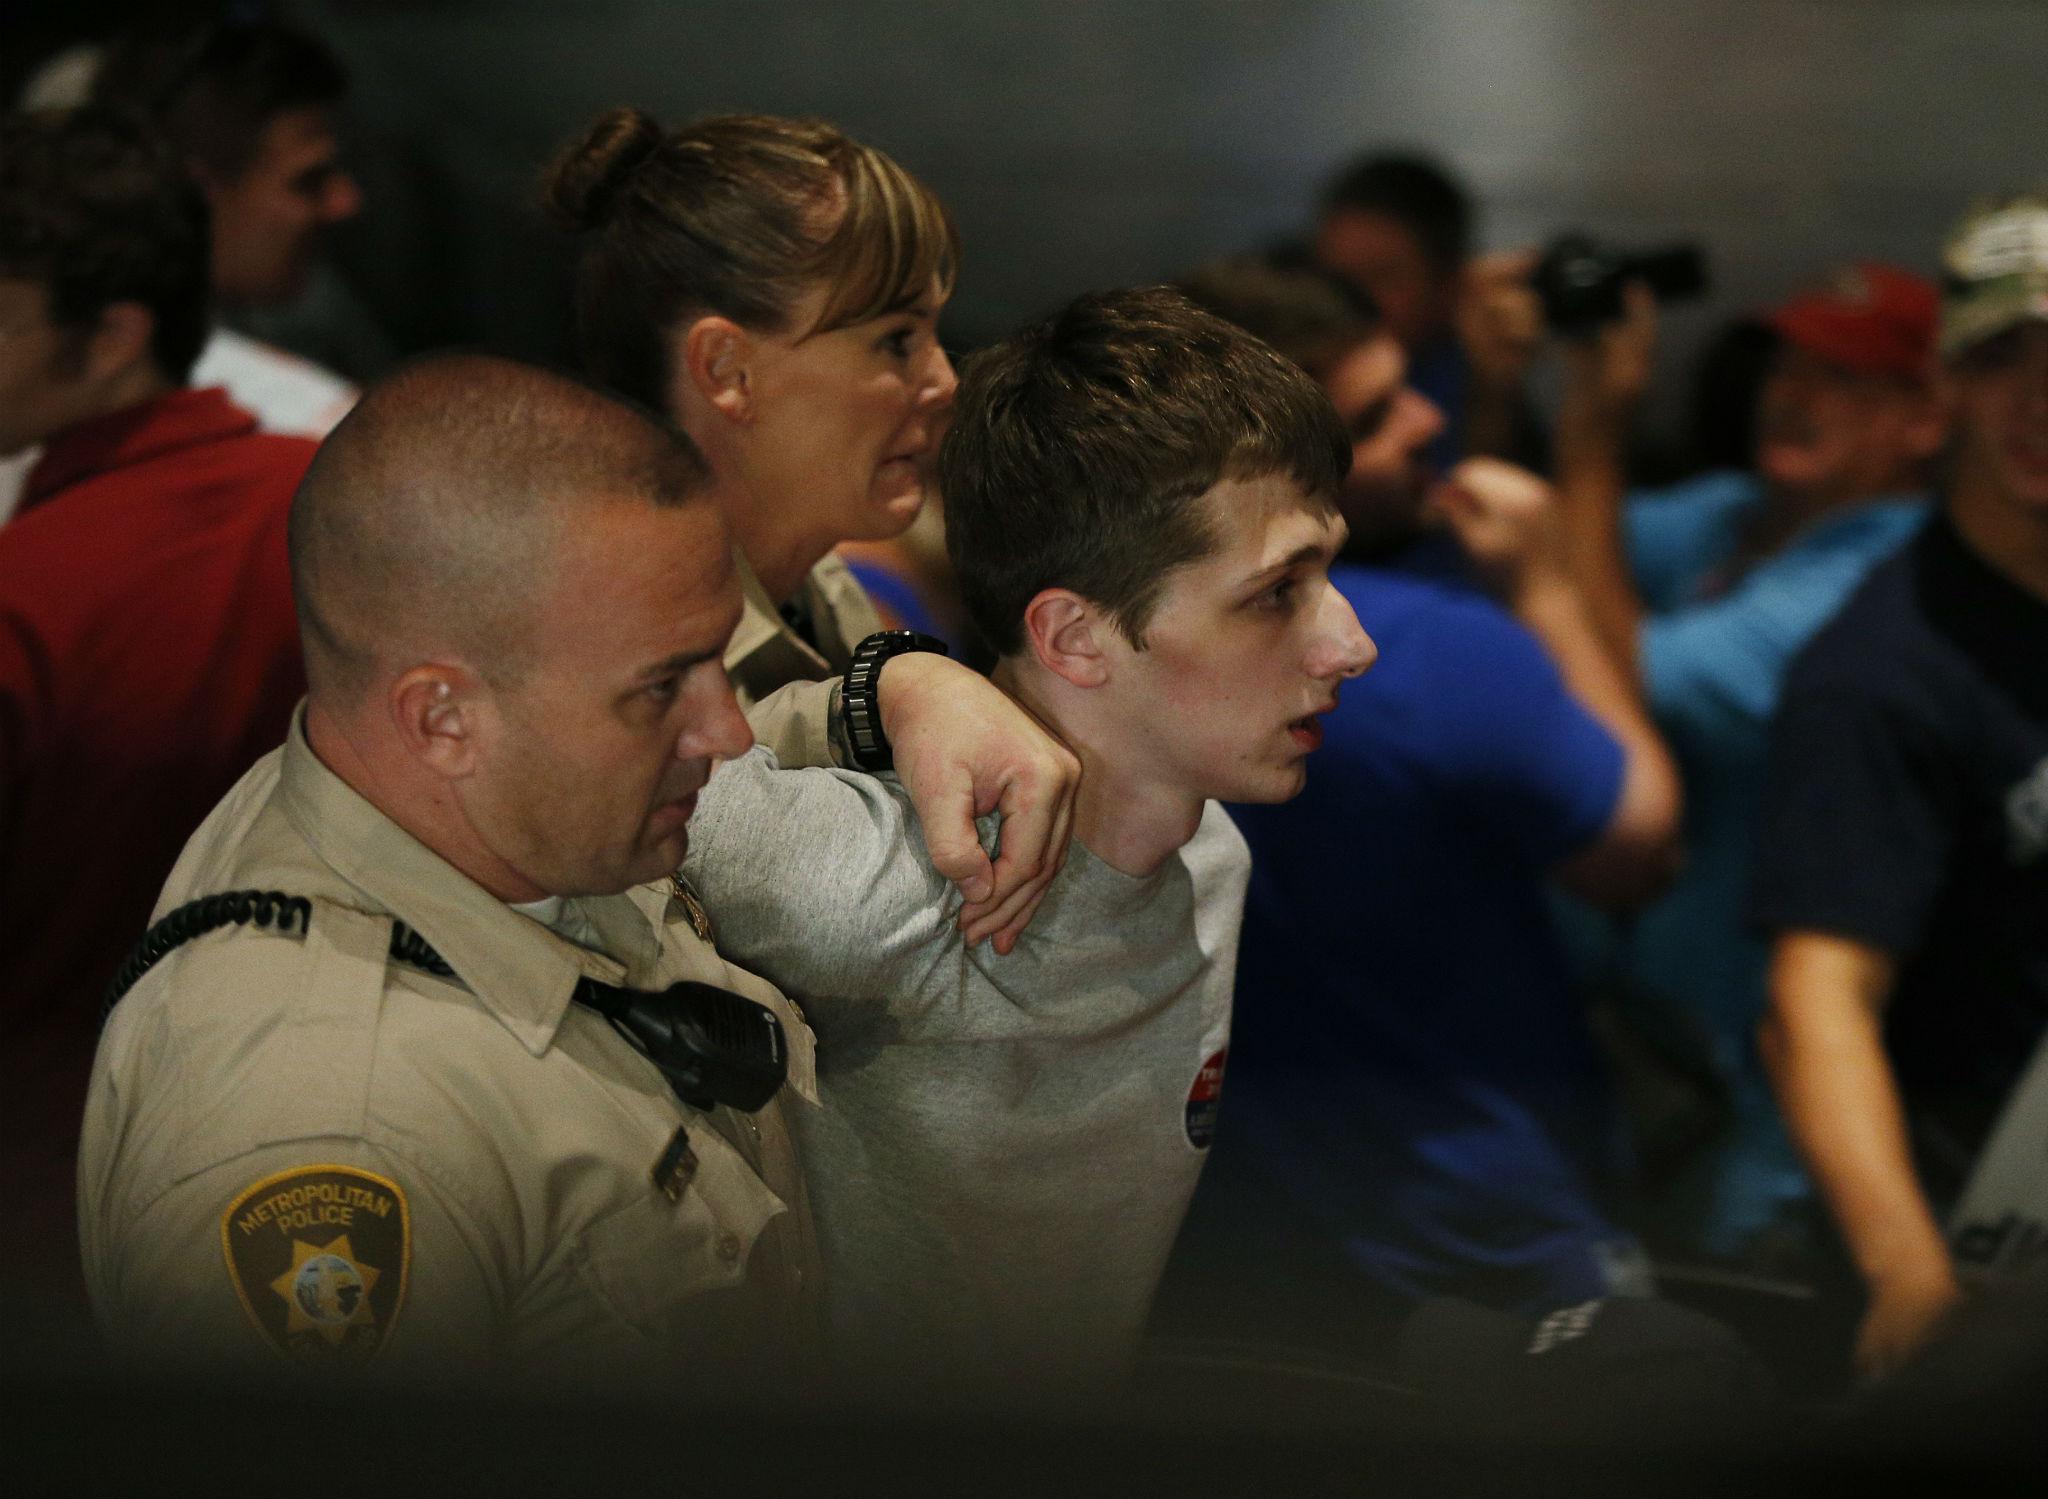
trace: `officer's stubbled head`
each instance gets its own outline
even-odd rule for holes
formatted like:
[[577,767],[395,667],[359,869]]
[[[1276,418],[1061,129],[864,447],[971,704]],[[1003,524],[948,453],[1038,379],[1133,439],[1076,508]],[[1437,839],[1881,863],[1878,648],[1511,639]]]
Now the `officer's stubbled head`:
[[560,375],[490,357],[452,354],[416,362],[373,388],[323,445],[294,500],[290,531],[291,562],[310,686],[307,740],[326,766],[438,854],[503,900],[613,892],[669,872],[683,858],[686,820],[714,760],[742,753],[751,740],[720,661],[742,607],[714,478],[686,437],[636,409]]

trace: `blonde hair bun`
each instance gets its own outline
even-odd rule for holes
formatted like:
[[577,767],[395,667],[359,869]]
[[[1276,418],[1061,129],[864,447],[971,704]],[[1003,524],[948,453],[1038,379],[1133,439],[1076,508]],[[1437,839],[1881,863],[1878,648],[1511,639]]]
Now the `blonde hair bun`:
[[609,217],[621,189],[639,165],[661,149],[665,133],[652,115],[638,108],[619,107],[602,114],[563,153],[545,182],[545,205],[562,227],[572,231],[596,228]]

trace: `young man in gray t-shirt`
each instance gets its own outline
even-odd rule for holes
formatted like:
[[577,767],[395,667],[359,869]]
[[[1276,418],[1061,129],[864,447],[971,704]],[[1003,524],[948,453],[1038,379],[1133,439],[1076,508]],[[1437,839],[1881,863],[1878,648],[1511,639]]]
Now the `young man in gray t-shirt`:
[[861,1385],[949,1392],[1097,1388],[1125,1370],[1210,1140],[1223,1073],[1248,852],[1216,801],[1280,802],[1298,792],[1340,682],[1369,666],[1375,650],[1326,574],[1345,533],[1333,503],[1352,445],[1324,394],[1264,345],[1163,288],[1087,296],[969,363],[940,460],[951,552],[970,615],[1001,656],[993,678],[1069,744],[1084,765],[1070,856],[1014,951],[965,946],[951,919],[954,895],[929,863],[913,811],[892,777],[781,769],[764,749],[720,769],[701,796],[686,870],[716,916],[721,950],[772,978],[803,1006],[817,1035],[821,1109],[801,1111],[799,1130],[828,1279],[826,1293],[835,1358]]

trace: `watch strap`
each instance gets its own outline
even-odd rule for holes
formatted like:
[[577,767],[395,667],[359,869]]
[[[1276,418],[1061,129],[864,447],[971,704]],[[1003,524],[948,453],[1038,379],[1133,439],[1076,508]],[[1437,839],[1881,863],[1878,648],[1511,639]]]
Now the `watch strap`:
[[878,688],[882,666],[893,656],[919,651],[949,655],[945,642],[921,632],[899,629],[874,632],[856,646],[843,680],[840,702],[843,726],[854,764],[862,770],[881,771],[893,768],[893,752],[882,727]]

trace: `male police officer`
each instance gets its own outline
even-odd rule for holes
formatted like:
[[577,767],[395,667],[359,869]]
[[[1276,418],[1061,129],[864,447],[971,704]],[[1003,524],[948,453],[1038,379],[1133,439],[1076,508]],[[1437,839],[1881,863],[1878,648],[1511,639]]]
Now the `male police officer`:
[[[142,976],[114,1010],[96,1066],[80,1167],[81,1223],[88,1278],[101,1320],[131,1352],[206,1360],[273,1346],[310,1360],[372,1355],[399,1369],[518,1361],[571,1375],[637,1349],[685,1356],[697,1370],[778,1372],[805,1349],[815,1250],[784,1114],[811,1096],[809,1030],[773,987],[720,961],[693,898],[666,878],[682,859],[694,797],[714,763],[751,742],[720,661],[742,605],[711,477],[691,447],[623,406],[565,380],[498,360],[453,356],[415,366],[374,390],[325,445],[293,507],[292,552],[310,694],[285,746],[258,764],[194,836],[158,909],[226,891],[278,891],[281,897],[217,903],[170,934],[258,914],[241,928],[193,936]],[[704,1081],[679,1089],[597,1008],[689,978],[736,993],[744,1038],[780,1029],[790,1088],[768,1102]],[[807,728],[781,736],[780,750],[824,741]]]

